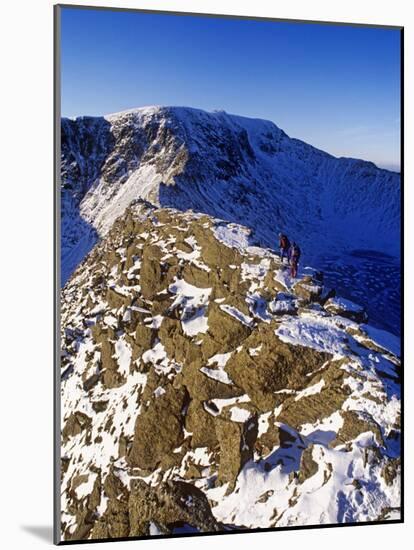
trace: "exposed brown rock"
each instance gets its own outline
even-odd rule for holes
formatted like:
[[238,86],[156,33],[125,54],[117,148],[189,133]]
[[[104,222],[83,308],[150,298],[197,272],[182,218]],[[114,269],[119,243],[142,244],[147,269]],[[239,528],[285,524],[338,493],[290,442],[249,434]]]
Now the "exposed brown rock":
[[221,343],[222,352],[230,351],[234,349],[251,334],[252,329],[242,323],[232,316],[220,309],[220,307],[215,304],[211,304],[209,308],[208,319],[208,332],[214,340]]
[[143,297],[147,299],[152,299],[162,288],[162,277],[161,273],[160,260],[163,254],[159,247],[153,245],[149,246],[145,246],[143,252],[140,273],[140,284]]
[[218,441],[215,429],[215,418],[204,409],[203,402],[196,399],[192,399],[189,405],[186,416],[185,425],[187,431],[191,432],[191,444],[192,448],[203,447],[207,447],[210,449],[214,449],[218,443]]
[[317,301],[321,295],[323,291],[323,287],[321,282],[314,280],[311,276],[306,276],[294,285],[293,290],[294,292],[302,301],[307,302]]
[[89,431],[92,425],[92,421],[90,417],[80,411],[76,411],[71,413],[65,423],[64,427],[62,431],[62,436],[64,443],[71,437],[78,435],[84,431]]
[[353,303],[353,307],[348,307],[342,304],[333,298],[331,298],[326,301],[324,305],[324,309],[330,313],[344,317],[360,323],[366,322],[368,320],[368,316],[364,308]]
[[[146,408],[137,417],[132,448],[128,456],[128,461],[131,466],[137,466],[143,469],[154,469],[164,456],[172,452],[183,440],[183,423],[182,410],[188,394],[184,388],[175,388],[170,384],[164,385],[165,393],[151,400]],[[143,399],[144,407],[146,401]]]
[[375,423],[373,419],[367,418],[362,418],[358,412],[350,410],[351,411],[341,411],[344,422],[335,439],[331,442],[330,446],[335,447],[339,445],[344,444],[354,439],[362,433],[369,431],[373,432],[377,440],[378,444],[383,445],[383,438],[379,426]]
[[117,292],[114,289],[110,288],[107,291],[106,298],[108,305],[111,309],[117,309],[121,307],[130,303],[132,297],[123,295]]
[[150,521],[154,521],[170,530],[181,524],[188,524],[204,532],[217,532],[219,528],[204,493],[191,484],[181,481],[168,481],[156,487],[151,487],[141,480],[134,480],[131,485],[131,491],[129,499],[129,515],[130,529],[129,536],[138,536],[148,533]]
[[228,492],[233,490],[238,475],[245,463],[253,457],[254,446],[257,436],[257,416],[253,415],[246,422],[234,422],[227,420],[217,418],[215,424],[217,437],[220,445],[219,464],[218,480],[222,483],[229,483]]
[[182,275],[183,279],[188,283],[194,286],[201,288],[210,288],[212,285],[212,277],[211,273],[196,266],[191,264],[186,264],[183,270]]
[[125,383],[125,378],[118,370],[118,364],[114,355],[115,354],[114,345],[109,340],[101,338],[101,354],[102,376],[102,382],[106,388],[113,388],[121,386]]
[[309,445],[303,452],[301,458],[299,475],[298,478],[300,483],[302,483],[314,475],[318,472],[318,465],[315,461],[312,456],[313,449],[313,445]]
[[[260,411],[265,412],[270,410],[279,403],[286,399],[286,394],[275,394],[280,390],[300,387],[307,383],[309,379],[307,375],[320,368],[331,355],[301,346],[291,346],[281,341],[275,334],[271,325],[267,325],[253,335],[244,342],[242,350],[232,355],[225,368],[234,382],[248,394],[254,404]],[[248,349],[256,347],[261,344],[261,348],[257,355],[250,356]]]
[[401,458],[396,458],[394,459],[390,459],[383,468],[381,472],[382,477],[384,478],[385,482],[388,486],[392,485],[401,467]]
[[185,365],[182,371],[182,382],[186,387],[191,397],[201,401],[213,398],[224,398],[235,397],[243,394],[244,392],[237,386],[230,384],[225,384],[209,377],[199,369],[206,364],[202,360],[198,359]]

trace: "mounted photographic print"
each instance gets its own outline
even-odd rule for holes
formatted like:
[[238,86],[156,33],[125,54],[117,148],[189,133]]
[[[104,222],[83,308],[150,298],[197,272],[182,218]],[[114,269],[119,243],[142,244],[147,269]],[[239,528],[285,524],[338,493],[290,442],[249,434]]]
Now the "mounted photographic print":
[[402,214],[402,27],[296,21],[61,5],[55,7],[56,281],[55,448],[55,543],[204,535],[402,521]]

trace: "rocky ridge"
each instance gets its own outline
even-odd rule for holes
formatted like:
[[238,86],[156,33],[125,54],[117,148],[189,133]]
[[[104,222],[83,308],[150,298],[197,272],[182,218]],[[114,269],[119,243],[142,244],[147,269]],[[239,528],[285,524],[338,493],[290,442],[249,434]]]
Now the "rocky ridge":
[[363,309],[336,296],[334,290],[325,288],[322,273],[306,268],[300,279],[293,281],[272,250],[252,245],[251,229],[202,214],[154,207],[143,201],[134,201],[78,267],[62,291],[61,325],[62,329],[62,532],[64,540],[113,538],[135,536],[364,521],[399,517],[400,481],[400,364],[397,338],[369,326]]
[[400,174],[377,168],[373,163],[355,159],[337,158],[289,136],[272,122],[218,112],[210,112],[184,107],[155,107],[136,109],[103,117],[80,117],[76,119],[62,119],[61,195],[62,199],[62,278],[64,283],[79,263],[99,239],[107,233],[115,219],[123,213],[133,199],[142,198],[162,207],[171,207],[184,211],[190,209],[237,223],[242,223],[252,229],[255,241],[262,246],[274,246],[275,232],[282,230],[300,240],[309,262],[320,253],[347,251],[357,249],[379,250],[398,257],[400,238]]

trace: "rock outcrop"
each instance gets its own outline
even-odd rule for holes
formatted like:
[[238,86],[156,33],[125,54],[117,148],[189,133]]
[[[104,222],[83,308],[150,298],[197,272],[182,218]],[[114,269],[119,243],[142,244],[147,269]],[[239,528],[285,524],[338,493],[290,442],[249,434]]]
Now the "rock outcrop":
[[62,290],[62,532],[64,540],[99,539],[169,534],[188,531],[215,532],[229,528],[249,528],[372,520],[384,514],[395,517],[399,501],[400,464],[396,459],[399,455],[400,414],[398,353],[382,333],[373,336],[356,307],[340,308],[337,301],[327,299],[322,276],[316,272],[293,281],[272,250],[249,245],[249,229],[191,212],[157,209],[138,200],[115,223],[105,239],[96,245]]

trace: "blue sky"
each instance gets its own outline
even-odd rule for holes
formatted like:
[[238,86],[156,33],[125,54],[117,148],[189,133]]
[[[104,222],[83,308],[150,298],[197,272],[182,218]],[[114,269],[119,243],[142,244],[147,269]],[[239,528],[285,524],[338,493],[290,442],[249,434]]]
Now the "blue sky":
[[380,166],[399,170],[400,146],[400,35],[398,30],[342,26],[228,19],[201,17],[63,8],[61,22],[62,116],[101,115],[146,105],[185,105],[209,110],[223,109],[230,113],[272,120],[290,135],[304,140],[337,156],[349,156],[371,160]]

